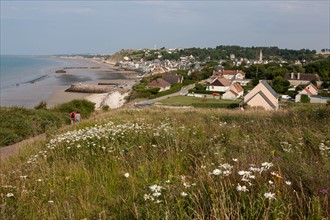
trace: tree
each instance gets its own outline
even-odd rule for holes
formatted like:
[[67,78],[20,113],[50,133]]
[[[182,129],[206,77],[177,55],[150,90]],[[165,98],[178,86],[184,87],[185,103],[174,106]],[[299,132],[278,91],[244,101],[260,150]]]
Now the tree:
[[330,82],[328,81],[324,81],[321,86],[322,88],[326,89],[330,87]]
[[272,81],[273,89],[278,93],[282,93],[282,94],[286,92],[287,92],[288,89],[290,85],[290,82],[281,76],[279,76],[275,77]]

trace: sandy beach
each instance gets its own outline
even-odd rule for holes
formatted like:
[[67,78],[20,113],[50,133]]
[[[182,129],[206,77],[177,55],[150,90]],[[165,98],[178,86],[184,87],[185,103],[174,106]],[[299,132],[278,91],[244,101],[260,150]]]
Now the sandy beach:
[[[46,101],[48,109],[57,105],[77,99],[82,99],[84,98],[95,103],[98,110],[104,105],[108,105],[111,109],[121,107],[124,103],[124,97],[128,95],[128,92],[137,81],[137,73],[133,71],[127,71],[118,69],[111,64],[100,62],[99,60],[76,57],[57,57],[53,59],[66,59],[70,61],[70,66],[65,66],[49,70],[52,73],[41,79],[2,90],[1,99],[1,106],[20,106],[28,108],[32,108],[42,101]],[[109,92],[101,94],[97,94],[74,92],[66,92],[64,91],[72,86],[70,85],[75,85],[98,86],[98,84],[112,85],[112,87],[116,86],[126,92],[113,90]],[[64,69],[66,73],[55,73],[55,70]]]

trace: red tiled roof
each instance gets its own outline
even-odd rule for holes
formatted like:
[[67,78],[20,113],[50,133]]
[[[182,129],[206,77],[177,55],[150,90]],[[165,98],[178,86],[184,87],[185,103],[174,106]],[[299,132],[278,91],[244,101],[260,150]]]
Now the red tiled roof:
[[303,89],[311,96],[313,96],[313,94],[306,88]]
[[147,87],[159,87],[164,88],[170,86],[171,86],[171,84],[161,78],[157,78],[159,79],[154,80],[147,85]]
[[230,90],[228,91],[232,93],[236,96],[238,96],[238,95],[235,91],[231,90]]
[[217,78],[210,84],[213,86],[230,86],[230,83],[227,79],[223,78]]
[[237,91],[237,92],[241,92],[244,91],[240,84],[239,83],[236,83],[232,84]]
[[312,83],[311,83],[307,86],[312,86],[317,92],[318,90],[318,88]]
[[180,75],[168,74],[164,74],[162,77],[164,80],[172,84],[173,83],[177,83],[181,82],[182,78],[182,76]]

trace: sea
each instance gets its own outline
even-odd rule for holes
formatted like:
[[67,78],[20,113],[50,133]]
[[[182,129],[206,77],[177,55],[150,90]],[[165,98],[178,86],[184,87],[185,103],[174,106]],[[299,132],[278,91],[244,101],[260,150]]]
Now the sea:
[[[26,56],[0,55],[0,106],[16,106],[32,108],[42,100],[46,100],[55,90],[68,88],[71,84],[80,83],[85,83],[94,82],[95,80],[116,79],[126,78],[119,73],[112,70],[108,70],[106,64],[94,62],[88,59],[78,58],[66,58],[54,56]],[[67,74],[61,74],[55,73],[56,70],[67,68]],[[95,71],[99,68],[106,69],[103,71]]]

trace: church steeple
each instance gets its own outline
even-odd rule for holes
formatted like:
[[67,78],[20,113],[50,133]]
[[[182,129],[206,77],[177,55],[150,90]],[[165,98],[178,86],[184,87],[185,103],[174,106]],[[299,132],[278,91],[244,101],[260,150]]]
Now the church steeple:
[[262,49],[260,49],[259,60],[261,63],[263,58],[262,52]]

